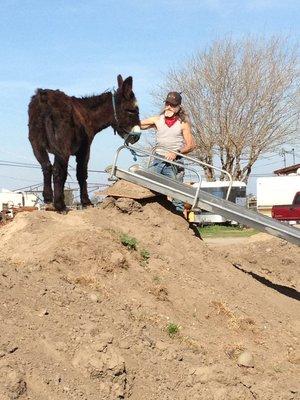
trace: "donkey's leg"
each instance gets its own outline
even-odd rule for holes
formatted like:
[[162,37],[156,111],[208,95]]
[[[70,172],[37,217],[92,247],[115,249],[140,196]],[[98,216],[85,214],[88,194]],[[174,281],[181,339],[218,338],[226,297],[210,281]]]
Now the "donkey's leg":
[[92,204],[89,198],[87,188],[87,178],[88,176],[87,169],[89,158],[90,151],[90,147],[88,144],[84,144],[79,150],[76,155],[76,159],[77,165],[76,174],[77,178],[80,188],[80,197],[82,206],[84,207],[88,206]]
[[67,177],[67,172],[69,156],[64,158],[60,156],[55,155],[53,169],[54,192],[54,205],[56,210],[60,211],[64,211],[66,208],[64,200],[64,187]]
[[49,157],[47,151],[43,148],[32,143],[32,146],[34,154],[41,166],[43,174],[44,181],[43,184],[43,195],[44,201],[47,205],[53,202],[52,178],[52,165],[49,159]]

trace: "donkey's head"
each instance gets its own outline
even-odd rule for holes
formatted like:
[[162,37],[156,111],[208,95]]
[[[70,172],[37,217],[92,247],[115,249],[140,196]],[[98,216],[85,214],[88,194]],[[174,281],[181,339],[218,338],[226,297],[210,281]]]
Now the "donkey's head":
[[125,139],[126,143],[134,143],[139,140],[139,125],[140,127],[139,110],[138,105],[134,94],[132,90],[132,77],[128,77],[123,81],[122,75],[118,75],[118,88],[114,95],[113,101],[114,109],[114,122],[112,126],[115,130],[121,137]]

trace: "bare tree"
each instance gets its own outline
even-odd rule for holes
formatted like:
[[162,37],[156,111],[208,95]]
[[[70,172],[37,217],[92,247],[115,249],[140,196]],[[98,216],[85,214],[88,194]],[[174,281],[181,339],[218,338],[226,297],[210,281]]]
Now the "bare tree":
[[[233,175],[234,179],[247,182],[253,165],[261,155],[276,151],[281,145],[290,143],[295,139],[299,114],[299,107],[296,100],[299,93],[299,72],[296,48],[290,47],[288,41],[274,37],[268,40],[251,38],[235,41],[231,38],[213,42],[207,50],[198,52],[181,67],[169,71],[163,84],[156,93],[155,98],[161,101],[169,90],[183,91],[184,103],[191,118],[192,128],[197,144],[196,156],[201,160],[212,165],[217,164]],[[207,168],[205,172],[207,180],[215,180],[213,169]]]

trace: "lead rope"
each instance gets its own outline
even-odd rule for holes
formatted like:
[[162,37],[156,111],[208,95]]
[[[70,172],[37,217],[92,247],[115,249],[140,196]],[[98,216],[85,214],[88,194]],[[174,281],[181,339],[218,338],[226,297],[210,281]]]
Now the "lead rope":
[[137,154],[135,150],[129,148],[130,151],[133,157],[133,159],[136,163],[137,159]]

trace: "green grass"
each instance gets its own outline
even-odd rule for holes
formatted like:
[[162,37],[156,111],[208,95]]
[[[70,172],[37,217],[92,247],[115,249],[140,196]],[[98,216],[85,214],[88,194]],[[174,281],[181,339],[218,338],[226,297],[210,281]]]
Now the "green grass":
[[207,225],[209,226],[198,227],[199,231],[201,235],[201,237],[206,238],[211,238],[234,237],[249,237],[259,232],[254,229],[250,228],[246,228],[239,226],[235,226],[213,225]]
[[140,254],[142,258],[145,262],[149,262],[148,261],[150,257],[150,254],[148,250],[144,249],[143,248],[140,252]]
[[179,327],[178,325],[173,323],[169,323],[167,326],[167,331],[169,335],[169,336],[173,336],[178,333],[180,328]]
[[128,248],[128,249],[133,250],[137,250],[137,243],[138,245],[137,239],[126,234],[122,234],[120,238],[122,244]]

